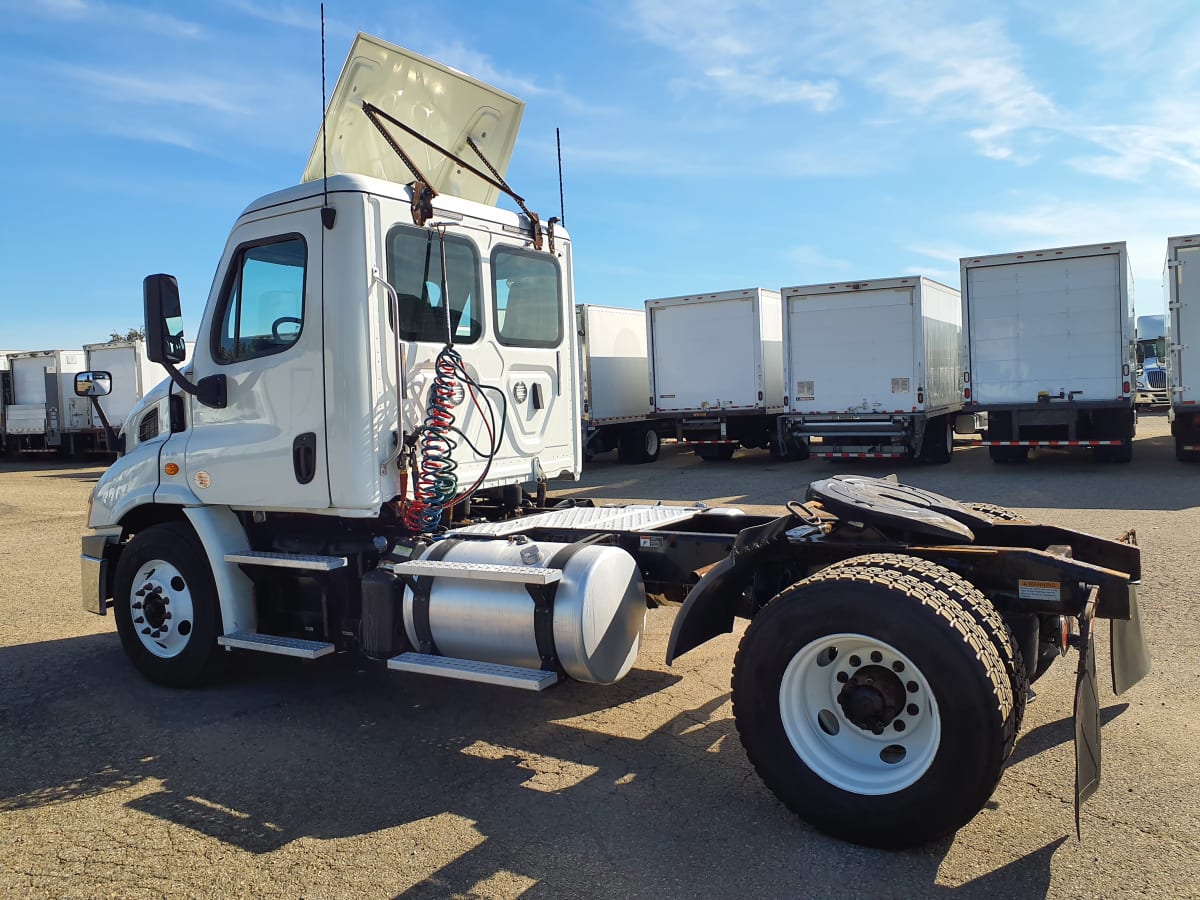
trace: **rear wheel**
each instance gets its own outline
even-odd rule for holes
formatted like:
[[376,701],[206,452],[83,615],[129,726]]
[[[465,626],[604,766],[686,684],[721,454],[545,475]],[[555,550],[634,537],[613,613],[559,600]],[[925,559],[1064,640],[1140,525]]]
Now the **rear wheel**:
[[736,444],[697,444],[695,447],[695,454],[700,458],[707,461],[727,461],[732,459],[737,448]]
[[935,418],[927,422],[923,439],[922,450],[918,460],[927,464],[945,464],[951,462],[953,449],[953,431],[951,418],[947,416]]
[[1026,446],[989,446],[989,455],[993,463],[1001,464],[1022,463],[1028,460],[1030,448]]
[[1195,442],[1190,442],[1183,437],[1177,435],[1175,438],[1175,451],[1177,460],[1183,462],[1195,462],[1200,461],[1200,451],[1186,449]]
[[1005,753],[1006,758],[1011,752],[1022,723],[1028,697],[1030,680],[1025,661],[1011,630],[990,600],[973,584],[962,576],[931,561],[905,555],[880,553],[855,557],[836,564],[832,568],[857,567],[874,567],[914,577],[943,593],[974,619],[986,635],[999,656],[1009,676],[1013,699],[1011,733]]
[[660,437],[656,429],[647,422],[626,427],[620,433],[618,447],[618,461],[627,464],[637,464],[653,462],[658,458],[661,444]]
[[737,727],[749,758],[766,784],[787,806],[815,827],[841,838],[872,846],[895,848],[922,844],[962,826],[978,812],[996,787],[1011,740],[1014,716],[1011,682],[996,649],[978,622],[938,587],[921,578],[879,568],[846,565],[820,572],[780,593],[751,622],[736,653],[732,696]]
[[218,658],[217,636],[222,632],[217,591],[203,547],[191,528],[180,521],[154,525],[136,534],[122,552],[116,570],[114,593],[114,613],[122,646],[138,670],[150,680],[170,686],[185,687],[201,684],[214,674]]

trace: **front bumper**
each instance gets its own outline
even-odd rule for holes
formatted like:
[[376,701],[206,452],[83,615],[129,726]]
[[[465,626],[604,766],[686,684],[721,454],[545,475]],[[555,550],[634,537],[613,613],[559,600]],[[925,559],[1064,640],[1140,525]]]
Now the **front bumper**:
[[95,533],[83,535],[81,542],[81,593],[82,607],[86,611],[105,616],[112,591],[110,573],[113,567],[113,551],[119,544],[120,536],[119,532],[114,534],[108,533]]

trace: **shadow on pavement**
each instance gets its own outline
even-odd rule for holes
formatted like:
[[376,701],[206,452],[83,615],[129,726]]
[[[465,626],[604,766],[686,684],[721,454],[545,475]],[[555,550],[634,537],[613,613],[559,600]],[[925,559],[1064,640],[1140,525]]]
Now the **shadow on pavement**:
[[[332,839],[368,834],[448,814],[468,820],[482,839],[404,895],[421,898],[463,893],[496,873],[516,873],[533,885],[526,896],[745,896],[745,884],[787,885],[786,892],[809,896],[894,894],[899,883],[937,895],[936,874],[953,840],[906,853],[888,853],[836,842],[812,830],[785,810],[756,778],[742,751],[724,694],[661,721],[644,701],[674,688],[682,676],[639,668],[611,688],[567,682],[543,695],[390,673],[341,658],[307,664],[280,658],[237,656],[225,681],[203,690],[175,691],[147,683],[128,664],[113,633],[0,649],[0,724],[9,753],[0,773],[0,813],[99,798],[117,792],[137,795],[112,801],[254,855],[268,853],[300,838]],[[1056,841],[980,877],[962,889],[968,896],[1045,895]],[[1054,725],[1045,732],[1046,747],[1061,739]],[[619,715],[622,734],[608,722]],[[626,735],[645,720],[641,735]]]

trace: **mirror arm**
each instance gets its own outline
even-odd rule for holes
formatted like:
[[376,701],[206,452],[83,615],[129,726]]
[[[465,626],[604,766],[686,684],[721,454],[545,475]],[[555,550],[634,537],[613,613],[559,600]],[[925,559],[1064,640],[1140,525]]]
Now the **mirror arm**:
[[195,396],[200,403],[211,408],[225,408],[227,404],[227,380],[224,374],[213,375],[202,378],[196,385],[188,380],[173,364],[164,360],[159,363],[166,369],[172,380],[181,390],[190,395]]
[[112,427],[99,401],[99,397],[91,396],[89,398],[102,423],[105,430],[106,436],[110,449],[117,450],[118,446],[119,436],[117,432]]

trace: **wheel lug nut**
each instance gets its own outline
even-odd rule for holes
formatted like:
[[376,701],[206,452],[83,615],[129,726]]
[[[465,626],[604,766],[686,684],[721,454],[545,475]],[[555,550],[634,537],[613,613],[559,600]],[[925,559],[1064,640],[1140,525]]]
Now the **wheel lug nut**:
[[168,620],[172,618],[172,614],[168,611],[164,613],[164,620]]
[[145,620],[144,617],[140,616],[136,618],[135,617],[134,622],[136,624],[143,624]]
[[156,638],[160,637],[160,631],[155,630],[157,631],[152,632],[151,637]]
[[870,658],[873,663],[878,663],[882,661],[882,654],[878,651],[871,651]]
[[909,693],[914,693],[918,692],[919,688],[918,684],[914,681],[909,681],[906,686]]
[[861,666],[861,659],[856,655],[851,655],[848,661],[851,666],[856,668]]
[[903,720],[898,719],[893,722],[893,727],[897,732],[901,732],[905,730],[905,724]]
[[151,629],[148,627],[146,627],[141,630],[141,633],[145,635],[149,635],[151,633]]
[[919,707],[915,704],[909,704],[906,710],[909,716],[915,716],[919,714]]
[[840,683],[845,683],[848,681],[849,677],[846,672],[839,671],[836,675],[836,680]]
[[140,601],[135,603],[131,604],[131,608],[135,610],[139,610],[143,608],[143,605]]
[[903,671],[905,667],[903,662],[897,660],[892,663],[892,668],[894,672],[899,673]]

